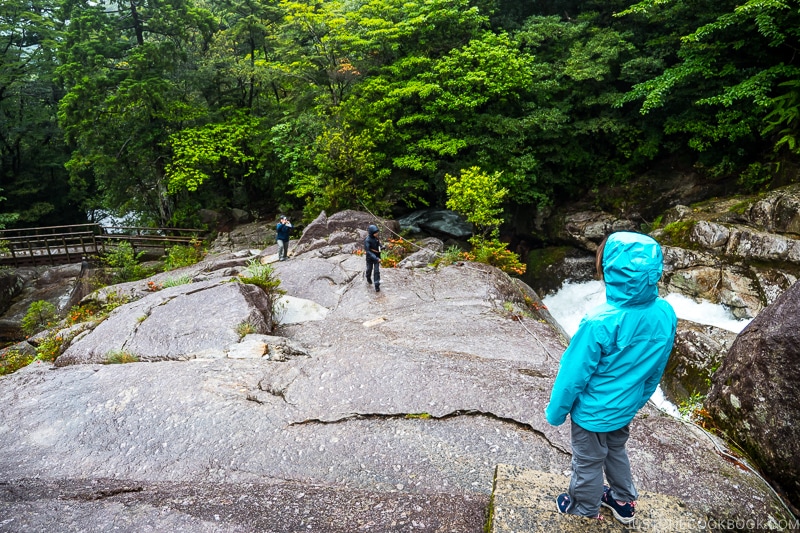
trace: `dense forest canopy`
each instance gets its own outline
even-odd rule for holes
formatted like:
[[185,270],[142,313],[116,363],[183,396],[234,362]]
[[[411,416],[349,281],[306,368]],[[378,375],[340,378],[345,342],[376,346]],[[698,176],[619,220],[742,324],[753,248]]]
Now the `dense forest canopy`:
[[754,190],[776,182],[800,156],[800,4],[785,0],[646,0],[632,5],[630,1],[391,0],[3,0],[0,15],[0,226],[24,226],[81,222],[104,213],[140,213],[142,224],[196,226],[198,209],[236,207],[264,213],[302,208],[308,217],[345,208],[368,209],[381,214],[445,202],[445,177],[473,167],[499,177],[507,206],[548,205],[606,184],[622,183],[667,159],[683,160],[709,179],[738,178],[743,189]]

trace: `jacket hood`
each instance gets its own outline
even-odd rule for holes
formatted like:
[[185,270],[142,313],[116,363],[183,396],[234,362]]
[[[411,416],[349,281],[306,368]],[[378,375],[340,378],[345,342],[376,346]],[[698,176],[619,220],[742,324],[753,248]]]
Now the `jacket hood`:
[[660,245],[649,236],[632,232],[618,232],[610,235],[605,242],[602,261],[607,301],[615,306],[636,306],[649,304],[658,297],[657,283],[663,274],[663,257]]

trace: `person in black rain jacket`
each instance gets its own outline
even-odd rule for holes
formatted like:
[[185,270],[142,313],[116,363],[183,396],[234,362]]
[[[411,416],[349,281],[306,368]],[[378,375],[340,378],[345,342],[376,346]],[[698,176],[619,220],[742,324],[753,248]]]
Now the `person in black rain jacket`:
[[373,224],[368,227],[368,235],[365,241],[364,245],[366,260],[366,278],[368,283],[372,284],[374,279],[375,292],[380,292],[380,273],[381,245],[378,236],[379,228]]

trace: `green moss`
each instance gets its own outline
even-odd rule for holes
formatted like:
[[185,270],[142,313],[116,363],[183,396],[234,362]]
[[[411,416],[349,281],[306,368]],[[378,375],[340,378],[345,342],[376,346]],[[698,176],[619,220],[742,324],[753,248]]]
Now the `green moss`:
[[697,248],[690,240],[691,232],[698,221],[692,220],[680,220],[667,225],[662,229],[661,239],[663,243],[683,248],[692,249]]
[[735,204],[729,208],[729,212],[741,215],[745,214],[749,210],[752,205],[752,201],[746,200],[747,201],[742,201]]
[[570,247],[549,247],[547,248],[537,249],[531,250],[528,256],[527,265],[527,271],[528,275],[535,278],[543,275],[548,267],[554,263],[558,263],[564,260],[570,250]]

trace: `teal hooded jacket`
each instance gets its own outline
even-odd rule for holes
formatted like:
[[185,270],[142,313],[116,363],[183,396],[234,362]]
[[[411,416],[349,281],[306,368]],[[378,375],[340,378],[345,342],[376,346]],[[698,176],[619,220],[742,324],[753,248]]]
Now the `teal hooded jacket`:
[[672,348],[677,325],[677,318],[670,304],[658,297],[657,283],[663,273],[663,256],[659,244],[649,236],[631,232],[616,232],[607,237],[603,253],[602,265],[607,301],[589,312],[582,320],[568,348],[563,354],[545,414],[550,425],[561,425],[569,413],[574,422],[588,431],[609,432],[626,426],[654,392],[661,378]]

